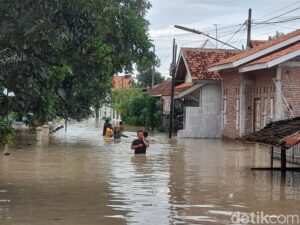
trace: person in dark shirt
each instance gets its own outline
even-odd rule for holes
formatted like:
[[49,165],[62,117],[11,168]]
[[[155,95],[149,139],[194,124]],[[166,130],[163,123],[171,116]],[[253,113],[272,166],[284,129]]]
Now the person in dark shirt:
[[131,149],[134,150],[135,150],[135,154],[145,154],[146,152],[147,147],[149,147],[149,142],[145,139],[143,131],[138,131],[137,134],[138,139],[136,139],[132,142]]
[[104,124],[103,127],[103,134],[101,135],[105,136],[106,134],[106,130],[108,126],[109,122],[109,119],[106,119]]

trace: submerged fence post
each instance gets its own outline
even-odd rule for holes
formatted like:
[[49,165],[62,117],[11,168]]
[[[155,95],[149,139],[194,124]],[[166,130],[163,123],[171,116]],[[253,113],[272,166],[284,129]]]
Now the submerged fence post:
[[271,156],[270,155],[271,163],[271,167],[273,170],[274,160],[274,146],[271,146],[270,150],[271,150],[270,154]]
[[281,171],[286,171],[286,149],[285,148],[281,148]]

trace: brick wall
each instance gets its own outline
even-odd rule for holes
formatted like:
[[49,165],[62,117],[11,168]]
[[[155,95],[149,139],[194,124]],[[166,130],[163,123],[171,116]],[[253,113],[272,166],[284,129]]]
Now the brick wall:
[[224,106],[224,101],[226,101],[226,122],[223,126],[223,138],[227,138],[232,139],[239,137],[239,130],[236,129],[236,101],[239,97],[240,83],[240,74],[237,73],[239,72],[227,72],[229,73],[224,73],[222,74],[223,84],[223,108]]
[[[253,131],[254,127],[254,103],[255,99],[259,100],[259,113],[257,126],[262,127],[272,119],[274,118],[275,114],[275,87],[274,83],[273,78],[275,78],[276,70],[274,69],[270,69],[266,70],[262,70],[255,72],[245,74],[244,87],[245,100],[244,119],[241,123],[245,126],[244,135],[248,134]],[[226,124],[224,124],[223,133],[224,138],[234,139],[240,137],[240,133],[241,125],[239,120],[237,120],[237,103],[239,103],[241,108],[243,105],[239,102],[240,100],[241,73],[240,75],[237,71],[234,72],[228,72],[222,74],[223,84],[223,105],[226,99]],[[273,108],[271,105],[273,101]]]
[[[288,67],[286,66],[281,68],[281,77],[282,91],[295,116],[300,116],[300,67]],[[287,106],[283,100],[284,118],[289,118],[291,114]]]
[[[255,127],[263,128],[269,122],[274,119],[275,113],[275,86],[274,79],[276,75],[276,69],[269,69],[267,70],[261,70],[245,74],[246,80],[251,81],[247,86],[246,91],[246,113],[245,118],[246,122],[245,127],[245,134],[248,134],[253,131]],[[255,116],[255,101],[260,104],[259,106],[259,110],[256,111],[260,114],[256,118],[260,120],[255,124],[254,118]],[[270,105],[273,104],[273,106]]]

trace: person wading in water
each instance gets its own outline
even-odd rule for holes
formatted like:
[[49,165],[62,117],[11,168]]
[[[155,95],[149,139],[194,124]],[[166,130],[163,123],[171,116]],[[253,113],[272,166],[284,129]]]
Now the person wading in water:
[[147,147],[149,147],[149,143],[148,140],[145,139],[143,131],[138,131],[137,134],[138,139],[136,139],[132,142],[131,149],[134,150],[135,150],[135,154],[145,154],[146,152]]

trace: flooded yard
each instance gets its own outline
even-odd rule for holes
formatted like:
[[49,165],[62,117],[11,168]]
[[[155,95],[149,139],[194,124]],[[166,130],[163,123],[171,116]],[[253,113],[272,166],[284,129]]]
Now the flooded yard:
[[249,168],[256,166],[269,166],[269,153],[266,147],[253,144],[243,144],[235,142],[224,142],[219,140],[184,139],[174,138],[170,140],[163,134],[150,134],[149,138],[151,145],[146,155],[134,155],[130,145],[135,136],[135,132],[127,132],[131,136],[127,139],[105,141],[102,136],[102,125],[92,121],[70,124],[67,132],[61,130],[51,135],[48,143],[38,143],[34,141],[35,136],[27,131],[19,135],[10,156],[0,155],[0,225],[85,225],[162,224],[232,224],[232,213],[240,212],[248,214],[260,212],[272,215],[299,215],[300,201],[300,173],[287,172],[286,177],[281,177],[281,172],[253,171]]

